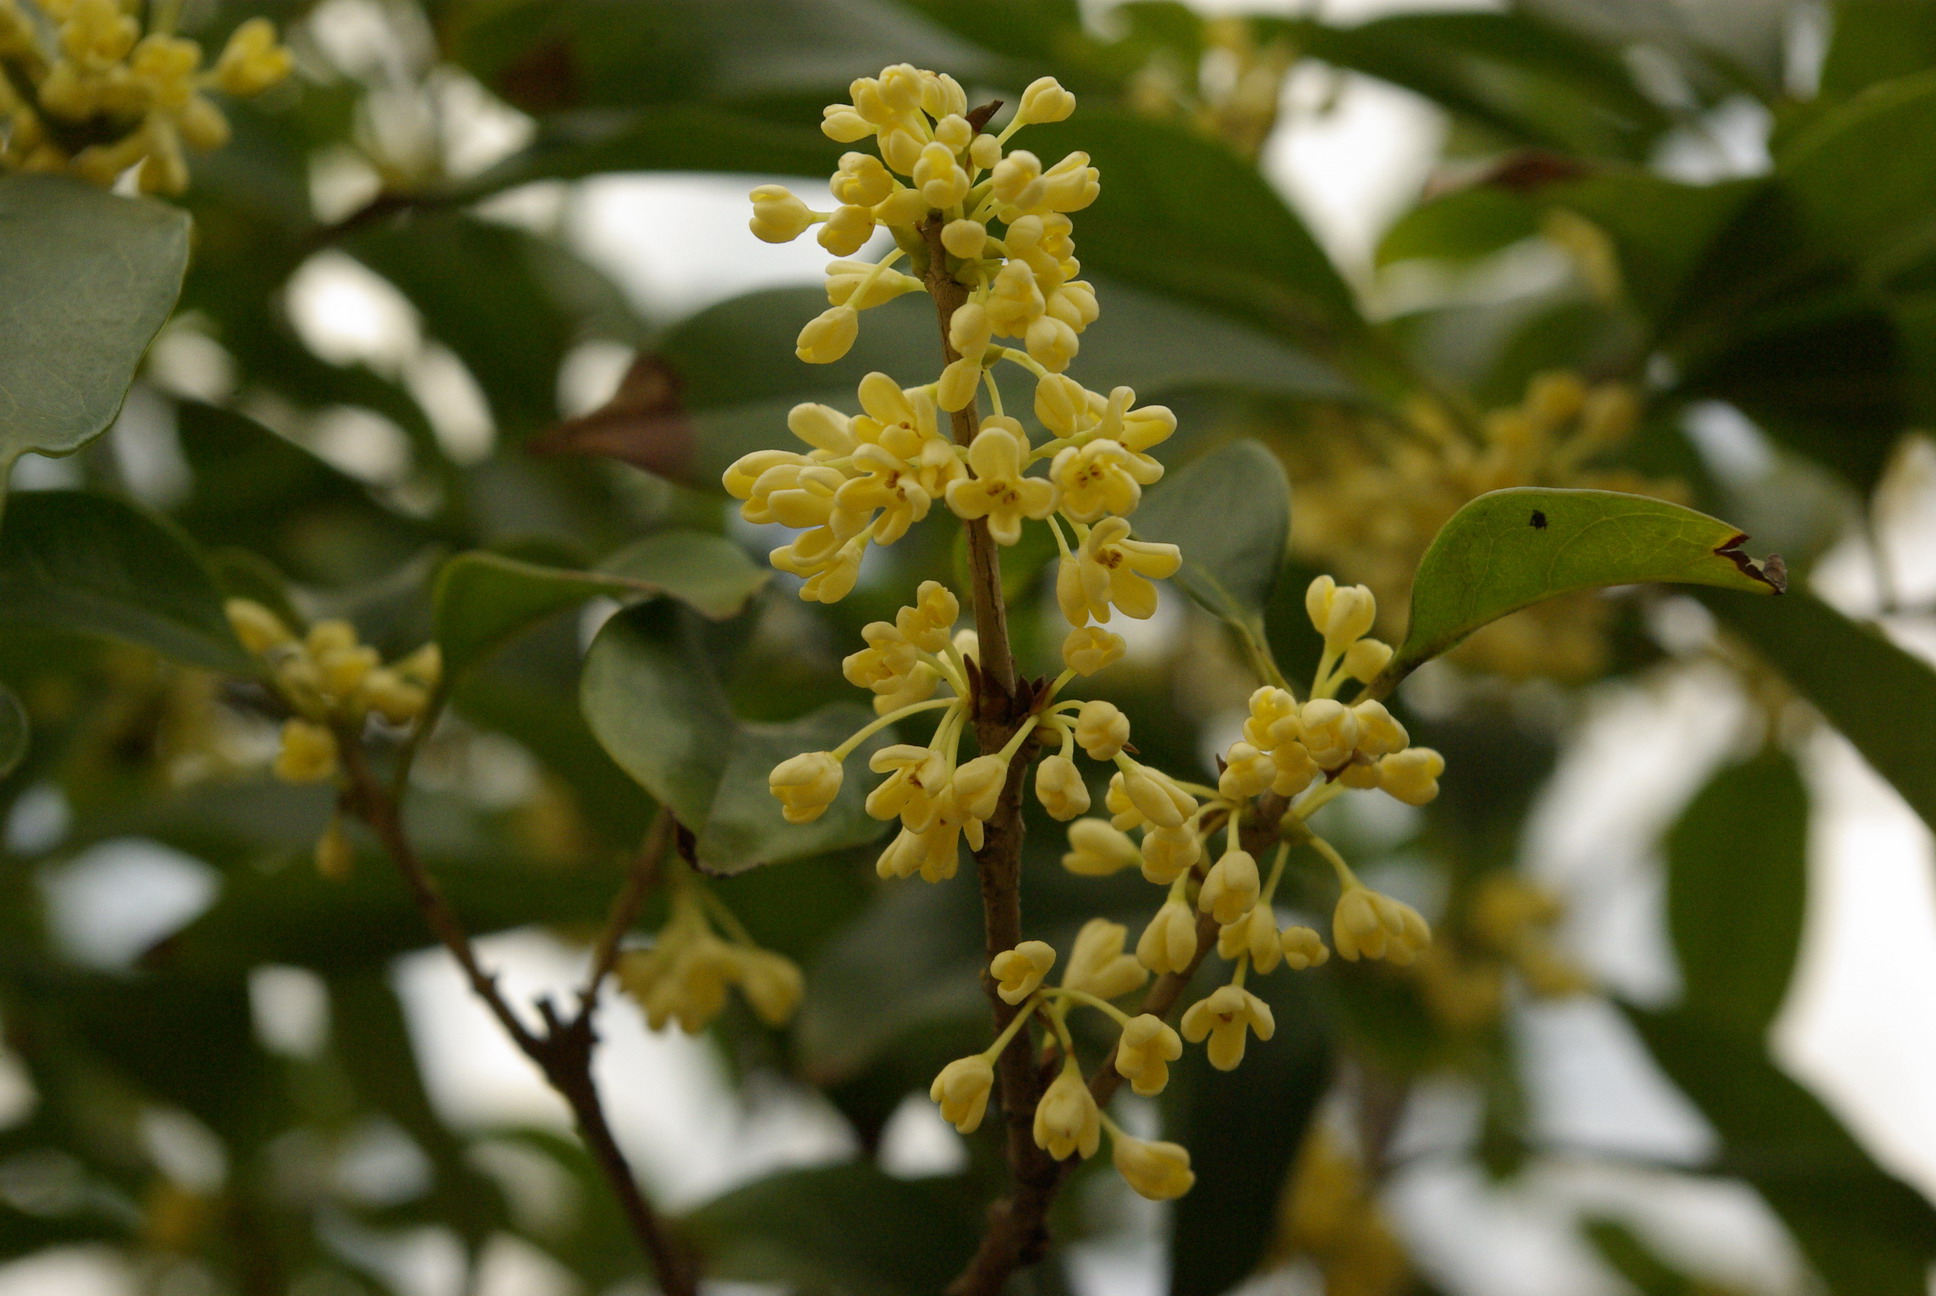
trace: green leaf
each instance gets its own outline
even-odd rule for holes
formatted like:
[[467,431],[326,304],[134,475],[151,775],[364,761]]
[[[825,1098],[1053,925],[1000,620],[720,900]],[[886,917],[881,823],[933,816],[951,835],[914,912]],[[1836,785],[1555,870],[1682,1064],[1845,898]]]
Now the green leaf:
[[1378,244],[1377,263],[1382,266],[1413,259],[1436,259],[1466,262],[1485,256],[1539,233],[1538,207],[1524,195],[1488,184],[1477,184],[1454,191],[1410,209],[1390,227]]
[[1936,671],[1873,629],[1850,620],[1805,591],[1793,592],[1777,606],[1751,600],[1701,596],[1723,625],[1746,641],[1844,734],[1878,773],[1888,780],[1926,823],[1936,827],[1936,723]]
[[1657,1062],[1717,1129],[1724,1147],[1722,1163],[1758,1190],[1793,1233],[1804,1254],[1835,1296],[1926,1296],[1928,1268],[1936,1256],[1936,1209],[1911,1187],[1881,1170],[1824,1105],[1771,1062],[1758,1034],[1684,1010],[1658,1013],[1629,1008],[1628,1014]]
[[1069,122],[1027,128],[1015,144],[1036,153],[1048,166],[1070,151],[1086,151],[1102,174],[1102,192],[1094,204],[1076,216],[1084,268],[1193,301],[1293,336],[1357,337],[1363,328],[1353,293],[1301,221],[1250,162],[1189,126],[1087,107]]
[[122,639],[188,662],[235,674],[253,674],[256,668],[230,630],[217,584],[202,556],[171,523],[117,500],[80,491],[26,492],[16,498],[0,526],[0,625],[29,625]]
[[1260,442],[1240,439],[1196,460],[1152,488],[1131,520],[1138,538],[1178,544],[1184,563],[1172,580],[1196,602],[1231,625],[1256,645],[1264,643],[1263,612],[1288,550],[1291,502],[1287,477],[1280,462]]
[[1666,838],[1668,924],[1684,983],[1683,1004],[1690,1010],[1751,1032],[1764,1031],[1781,1007],[1793,970],[1804,919],[1807,882],[1808,793],[1792,757],[1771,748],[1750,761],[1719,772],[1694,799]]
[[1866,269],[1871,282],[1884,283],[1896,272],[1936,253],[1936,232],[1928,215],[1936,203],[1936,169],[1927,164],[1928,141],[1936,131],[1936,71],[1881,83],[1807,125],[1788,140],[1776,158],[1776,176],[1796,203],[1805,227],[1827,247]]
[[17,768],[28,752],[31,737],[28,717],[21,702],[11,690],[0,685],[0,779],[4,779]]
[[720,536],[695,531],[668,531],[648,536],[608,557],[595,571],[575,571],[482,551],[456,555],[440,570],[433,595],[435,636],[444,653],[446,668],[452,677],[531,624],[595,596],[629,600],[666,594],[678,598],[714,620],[735,616],[770,577],[736,545]]
[[685,1223],[707,1256],[708,1275],[743,1281],[780,1283],[799,1290],[836,1291],[851,1296],[929,1296],[943,1290],[974,1252],[985,1209],[970,1181],[955,1178],[897,1179],[864,1162],[839,1166],[782,1172],[734,1191],[698,1209]]
[[1414,582],[1408,631],[1393,660],[1373,688],[1381,695],[1421,663],[1449,650],[1474,630],[1512,611],[1563,593],[1598,587],[1646,582],[1691,583],[1771,595],[1783,588],[1780,574],[1767,574],[1738,549],[1746,537],[1733,526],[1682,506],[1647,497],[1597,490],[1514,488],[1487,493],[1468,503],[1445,524],[1422,559]]
[[1936,6],[1899,0],[1838,0],[1833,9],[1833,36],[1821,72],[1820,91],[1825,97],[1852,95],[1876,83],[1919,73],[1936,65]]
[[72,453],[105,430],[115,417],[146,348],[173,310],[187,265],[190,221],[185,213],[151,200],[121,198],[73,179],[46,175],[0,176],[0,328],[6,340],[0,347],[0,491],[18,455],[30,451],[54,455]]
[[[689,621],[670,603],[648,603],[614,615],[599,633],[587,654],[581,683],[580,704],[595,737],[622,768],[674,813],[696,837],[695,860],[703,870],[723,875],[861,844],[879,837],[884,825],[865,814],[863,780],[850,773],[833,805],[816,822],[788,825],[767,785],[767,774],[780,762],[799,753],[833,749],[872,718],[867,707],[839,702],[784,724],[749,723],[736,716]],[[849,758],[855,772],[887,737],[878,735]]]
[[1643,94],[1613,50],[1527,13],[1401,13],[1344,29],[1310,21],[1286,24],[1312,56],[1404,86],[1515,142],[1550,148],[1566,153],[1640,158],[1648,142],[1672,125],[1666,113]]

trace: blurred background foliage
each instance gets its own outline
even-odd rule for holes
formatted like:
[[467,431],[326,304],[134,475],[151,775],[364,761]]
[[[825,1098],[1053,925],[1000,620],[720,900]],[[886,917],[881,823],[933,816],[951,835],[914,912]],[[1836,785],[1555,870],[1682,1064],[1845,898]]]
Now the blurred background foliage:
[[[1088,11],[1064,0],[190,0],[183,29],[211,43],[253,14],[275,18],[298,56],[291,83],[229,110],[235,142],[196,161],[182,212],[0,178],[0,388],[75,394],[0,425],[16,469],[0,535],[0,745],[15,768],[0,788],[0,1021],[20,1094],[0,1135],[0,1259],[81,1243],[115,1248],[153,1293],[403,1292],[383,1239],[440,1229],[472,1263],[495,1238],[522,1238],[590,1293],[640,1289],[632,1244],[580,1147],[548,1129],[455,1123],[426,1089],[391,969],[430,942],[400,883],[373,850],[335,881],[310,865],[331,796],[267,779],[274,724],[254,702],[218,600],[242,594],[305,617],[348,615],[387,658],[477,616],[449,715],[425,751],[411,819],[424,853],[475,933],[541,926],[567,942],[588,940],[654,807],[587,728],[577,703],[586,598],[637,598],[624,583],[568,582],[507,622],[475,550],[585,571],[646,535],[711,531],[756,554],[769,540],[726,514],[720,467],[775,439],[792,402],[844,398],[861,372],[933,369],[925,302],[883,307],[846,361],[810,369],[791,354],[817,290],[767,287],[679,318],[648,317],[568,236],[573,183],[612,172],[826,176],[841,150],[816,130],[820,106],[891,61],[949,70],[979,103],[1055,74],[1084,105],[1030,147],[1090,151],[1105,187],[1081,222],[1081,255],[1106,304],[1078,362],[1088,386],[1128,382],[1182,415],[1172,465],[1240,436],[1263,441],[1291,474],[1294,552],[1264,619],[1285,667],[1314,652],[1299,595],[1315,570],[1374,584],[1395,632],[1417,555],[1458,504],[1498,485],[1596,485],[1663,495],[1733,520],[1788,558],[1796,591],[1781,601],[1643,591],[1567,599],[1500,622],[1399,694],[1412,733],[1447,754],[1446,794],[1424,810],[1345,823],[1346,851],[1426,908],[1443,937],[1420,967],[1338,966],[1269,980],[1279,1037],[1229,1076],[1189,1059],[1164,1099],[1163,1127],[1193,1149],[1199,1186],[1170,1213],[1129,1217],[1168,1234],[1169,1292],[1213,1296],[1263,1269],[1339,1296],[1457,1291],[1413,1259],[1380,1204],[1411,1094],[1455,1081],[1480,1112],[1449,1154],[1503,1183],[1587,1150],[1543,1145],[1515,1047],[1515,1004],[1596,992],[1556,939],[1557,901],[1517,873],[1525,827],[1596,687],[1717,663],[1753,702],[1722,768],[1690,800],[1662,844],[1678,996],[1619,1005],[1637,1038],[1715,1132],[1709,1154],[1651,1170],[1748,1184],[1788,1229],[1815,1291],[1874,1296],[1927,1292],[1936,1215],[1769,1056],[1767,1032],[1791,979],[1806,906],[1810,798],[1791,751],[1818,724],[1837,727],[1925,820],[1936,823],[1936,681],[1927,665],[1807,591],[1815,560],[1864,528],[1936,402],[1936,6],[1909,0],[1521,3],[1371,18],[1215,17],[1149,0]],[[809,970],[801,1017],[777,1032],[736,1008],[707,1034],[736,1086],[817,1089],[859,1149],[849,1163],[776,1173],[679,1213],[712,1274],[814,1293],[932,1294],[956,1271],[1004,1174],[989,1140],[972,1139],[956,1172],[903,1178],[874,1158],[896,1109],[987,1033],[973,885],[877,884],[865,847],[753,871],[717,885],[756,936]],[[1452,123],[1428,186],[1379,237],[1370,265],[1335,261],[1256,164],[1266,141],[1327,108],[1284,87],[1310,71],[1374,77],[1443,107]],[[747,721],[787,721],[846,693],[837,662],[916,580],[960,563],[951,518],[878,555],[855,596],[809,615],[780,580],[752,601],[677,612],[695,676]],[[1154,764],[1201,770],[1251,683],[1219,626],[1174,598],[1162,632],[1106,681]],[[71,878],[137,844],[204,878],[202,899],[136,947],[75,937]],[[298,305],[346,264],[384,280],[408,307],[408,355],[318,338]],[[1127,920],[1141,892],[1063,874],[1057,828],[1032,823],[1026,908],[1032,933],[1058,940],[1100,907]],[[1611,1281],[1648,1295],[1725,1289],[1617,1218],[1588,1218],[1580,1229]],[[1062,1237],[1119,1236],[1126,1206],[1102,1176],[1059,1208]],[[326,1028],[292,1040],[268,985],[295,979],[326,1002]],[[67,304],[105,292],[88,329],[50,334],[33,290],[51,273]],[[90,285],[62,268],[112,244],[154,282]],[[1043,598],[1018,611],[1017,650],[1039,665],[1054,649]],[[432,605],[439,574],[468,561],[471,604]],[[1766,156],[1730,161],[1740,120],[1766,124]],[[97,439],[153,330],[162,329],[110,434]],[[376,1140],[401,1168],[374,1176],[347,1168]],[[1017,1290],[1070,1290],[1057,1259]]]

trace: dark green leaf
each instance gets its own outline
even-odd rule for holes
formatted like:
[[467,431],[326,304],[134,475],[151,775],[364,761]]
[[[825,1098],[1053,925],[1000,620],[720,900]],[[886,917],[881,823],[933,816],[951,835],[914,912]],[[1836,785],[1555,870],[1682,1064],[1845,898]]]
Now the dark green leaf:
[[[768,772],[780,762],[800,753],[833,749],[872,718],[866,707],[838,702],[783,725],[745,722],[734,714],[705,652],[674,604],[645,604],[615,615],[599,633],[586,657],[580,703],[593,733],[618,764],[676,815],[697,836],[696,861],[705,870],[725,875],[859,844],[876,838],[884,827],[865,813],[863,780],[849,773],[834,804],[816,822],[788,825],[767,785]],[[885,737],[878,735],[849,759],[856,772]]]
[[1828,248],[1866,269],[1871,282],[1883,283],[1898,271],[1936,252],[1936,231],[1929,214],[1936,205],[1936,169],[1927,165],[1928,141],[1936,131],[1936,70],[1924,74],[1879,84],[1809,124],[1787,141],[1776,160],[1776,176],[1796,203],[1806,228]]
[[1513,141],[1574,153],[1639,158],[1650,140],[1671,125],[1668,115],[1641,92],[1620,59],[1609,49],[1528,13],[1403,13],[1342,29],[1314,22],[1294,22],[1288,26],[1314,57],[1402,85]]
[[1599,1255],[1643,1296],[1701,1296],[1705,1288],[1665,1263],[1630,1230],[1620,1223],[1606,1219],[1584,1220],[1583,1230]]
[[1876,83],[1919,73],[1936,65],[1936,6],[1909,0],[1838,0],[1833,8],[1833,38],[1821,71],[1820,90],[1824,96],[1850,96]]
[[1694,799],[1667,836],[1667,908],[1669,927],[1684,984],[1683,1002],[1690,1011],[1754,1032],[1765,1030],[1782,1004],[1793,969],[1805,914],[1807,878],[1808,793],[1792,758],[1772,748],[1751,761],[1720,771]]
[[1798,590],[1776,605],[1765,605],[1753,600],[1700,596],[1725,626],[1745,640],[1836,726],[1926,822],[1936,827],[1936,686],[1936,672],[1871,628],[1852,621],[1811,595]]
[[723,619],[737,614],[769,577],[737,546],[720,536],[690,531],[668,531],[649,536],[615,553],[594,571],[569,570],[487,552],[472,552],[454,556],[439,573],[434,594],[435,637],[443,650],[446,668],[453,676],[532,623],[598,595],[629,600],[664,594],[679,598],[711,618]]
[[170,523],[117,500],[79,491],[26,492],[14,501],[0,526],[0,624],[40,626],[122,639],[189,662],[236,674],[253,674],[254,666],[231,632],[217,585],[203,558]]
[[19,699],[11,690],[0,686],[0,779],[4,779],[17,768],[28,752],[31,737],[28,717]]
[[1362,327],[1352,292],[1300,220],[1254,168],[1227,147],[1186,126],[1124,114],[1084,109],[1068,122],[1030,128],[1016,137],[1016,146],[1037,152],[1046,167],[1076,149],[1089,153],[1102,175],[1101,196],[1075,218],[1082,265],[1109,277],[1160,290],[1293,335],[1334,339],[1357,337]]
[[1526,196],[1489,185],[1472,185],[1420,205],[1401,216],[1383,236],[1376,252],[1380,266],[1412,259],[1473,260],[1496,252],[1539,232],[1538,206]]
[[1184,563],[1172,581],[1197,602],[1259,644],[1263,642],[1263,612],[1288,550],[1291,503],[1288,482],[1281,464],[1261,443],[1241,439],[1200,458],[1153,487],[1131,520],[1137,537],[1178,544]]
[[1422,663],[1452,648],[1471,632],[1504,614],[1557,595],[1596,587],[1647,582],[1691,583],[1764,594],[1777,593],[1781,582],[1765,574],[1737,548],[1747,538],[1731,525],[1684,507],[1648,497],[1596,490],[1514,488],[1486,493],[1466,505],[1445,524],[1422,559],[1414,581],[1408,631],[1392,663],[1375,687],[1382,692]]
[[1758,1032],[1747,1032],[1685,1010],[1657,1014],[1629,1008],[1629,1015],[1660,1066],[1717,1129],[1724,1147],[1723,1163],[1757,1189],[1792,1231],[1800,1248],[1835,1296],[1926,1296],[1929,1265],[1936,1260],[1936,1211],[1916,1190],[1882,1171],[1818,1100],[1775,1066],[1767,1056]]
[[803,1290],[829,1290],[857,1296],[930,1296],[943,1290],[972,1254],[981,1229],[984,1208],[968,1181],[949,1178],[897,1180],[868,1164],[857,1164],[783,1172],[732,1192],[700,1208],[686,1223],[707,1255],[707,1272],[720,1278],[780,1283]]
[[106,429],[118,411],[143,353],[174,308],[188,260],[189,217],[175,209],[150,200],[121,198],[70,178],[38,174],[0,176],[0,357],[0,491],[15,459],[28,450],[57,455],[73,452]]

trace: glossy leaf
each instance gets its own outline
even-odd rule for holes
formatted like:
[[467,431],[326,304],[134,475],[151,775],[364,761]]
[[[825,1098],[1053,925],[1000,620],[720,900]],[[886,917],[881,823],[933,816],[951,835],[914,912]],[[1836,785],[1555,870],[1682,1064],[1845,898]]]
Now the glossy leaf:
[[1742,638],[1836,726],[1925,822],[1936,827],[1936,722],[1936,671],[1871,628],[1850,620],[1806,591],[1795,591],[1778,604],[1703,595],[1702,600],[1727,628]]
[[17,768],[28,752],[31,737],[28,717],[22,703],[12,691],[0,685],[0,779],[4,779]]
[[1792,758],[1772,748],[1750,761],[1722,770],[1700,791],[1666,838],[1668,923],[1683,980],[1683,1003],[1690,1011],[1752,1031],[1765,1030],[1781,1007],[1794,967],[1805,915],[1807,883],[1808,791]]
[[621,613],[608,620],[588,651],[581,686],[581,707],[594,735],[621,767],[674,813],[696,837],[696,861],[701,868],[721,875],[852,846],[878,838],[885,826],[865,814],[866,757],[887,739],[879,735],[852,755],[838,799],[816,822],[788,825],[766,783],[772,767],[799,753],[832,749],[872,718],[869,710],[851,703],[836,703],[785,724],[753,723],[736,717],[703,648],[674,605],[654,602]]
[[1109,277],[1160,290],[1294,336],[1356,337],[1362,327],[1353,293],[1301,221],[1255,169],[1227,147],[1184,125],[1086,108],[1068,122],[1026,129],[1015,145],[1037,153],[1046,166],[1070,151],[1086,151],[1103,176],[1101,196],[1077,217],[1082,265]]
[[237,674],[251,674],[255,668],[230,630],[217,584],[203,558],[172,524],[118,500],[80,491],[25,492],[14,500],[0,525],[0,625],[29,625],[121,639],[191,663]]
[[1414,581],[1408,631],[1391,664],[1373,687],[1381,694],[1422,663],[1452,648],[1471,632],[1507,613],[1560,594],[1597,587],[1648,582],[1691,583],[1769,595],[1781,588],[1780,578],[1767,575],[1738,549],[1746,537],[1730,525],[1685,507],[1648,497],[1593,490],[1514,488],[1486,493],[1466,505],[1445,524],[1422,559]]
[[1926,165],[1926,143],[1936,129],[1936,72],[1878,84],[1796,132],[1777,156],[1777,178],[1797,204],[1805,227],[1831,250],[1866,268],[1872,282],[1886,282],[1894,273],[1929,255],[1928,211],[1936,201],[1936,169]]
[[145,349],[174,309],[189,256],[189,219],[182,211],[150,200],[121,198],[67,177],[34,174],[0,176],[0,365],[0,489],[15,460],[28,450],[57,455],[71,453],[104,431],[115,418]]
[[1629,1008],[1628,1013],[1657,1062],[1714,1126],[1723,1141],[1723,1163],[1758,1190],[1791,1231],[1803,1253],[1835,1296],[1926,1296],[1928,1267],[1936,1260],[1936,1209],[1914,1189],[1880,1169],[1821,1102],[1772,1063],[1759,1036],[1686,1010],[1656,1013]]
[[1288,481],[1281,463],[1261,443],[1241,439],[1198,459],[1153,486],[1130,521],[1138,538],[1178,544],[1184,561],[1172,582],[1206,609],[1260,644],[1263,639],[1263,612],[1288,550],[1291,502]]
[[982,1224],[983,1206],[969,1181],[952,1178],[896,1179],[865,1162],[839,1166],[785,1171],[735,1190],[698,1209],[686,1222],[708,1256],[708,1274],[742,1281],[781,1283],[792,1289],[837,1291],[855,1296],[929,1296],[944,1289],[973,1252]]
[[452,675],[479,661],[502,642],[537,621],[596,596],[628,600],[663,595],[678,598],[711,618],[723,619],[737,614],[770,577],[737,546],[722,537],[702,532],[670,531],[648,536],[612,555],[594,571],[575,571],[482,551],[457,555],[441,568],[434,593],[435,634]]

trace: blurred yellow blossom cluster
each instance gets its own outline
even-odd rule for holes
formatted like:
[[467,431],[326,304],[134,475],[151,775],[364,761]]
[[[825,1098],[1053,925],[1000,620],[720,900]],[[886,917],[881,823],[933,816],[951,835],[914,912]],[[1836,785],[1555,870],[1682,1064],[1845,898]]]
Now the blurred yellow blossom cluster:
[[180,194],[189,184],[184,148],[208,153],[229,141],[230,125],[208,91],[239,98],[256,96],[282,81],[291,71],[292,60],[268,19],[252,18],[235,29],[212,65],[205,68],[203,46],[174,32],[168,19],[154,20],[145,32],[140,14],[150,9],[166,13],[168,6],[144,6],[129,0],[0,0],[0,170],[66,172],[106,186],[133,170],[142,193]]
[[1332,1130],[1319,1122],[1312,1127],[1298,1156],[1281,1209],[1276,1248],[1285,1260],[1304,1258],[1322,1273],[1325,1296],[1396,1296],[1412,1289],[1412,1271],[1403,1246],[1378,1203],[1361,1161]]
[[775,1027],[791,1019],[804,991],[801,970],[789,959],[759,946],[725,905],[689,870],[669,860],[676,870],[666,874],[672,893],[669,916],[650,949],[625,951],[616,966],[620,984],[640,1005],[652,1030],[662,1029],[670,1020],[688,1034],[700,1031],[724,1010],[728,989],[735,986],[760,1020]]
[[1285,37],[1261,39],[1257,22],[1237,14],[1201,18],[1202,56],[1186,61],[1165,51],[1150,59],[1129,81],[1126,97],[1131,108],[1148,117],[1185,120],[1204,133],[1222,140],[1246,157],[1255,158],[1277,126],[1286,82],[1299,57],[1296,47]]
[[1414,969],[1427,1009],[1450,1030],[1473,1030],[1494,1026],[1505,1012],[1508,975],[1514,975],[1533,998],[1562,998],[1591,991],[1594,985],[1586,972],[1560,951],[1552,932],[1565,917],[1565,907],[1552,892],[1510,871],[1496,871],[1483,877],[1458,907],[1460,921],[1452,925],[1451,938],[1436,943]]
[[[1300,504],[1293,516],[1293,546],[1312,561],[1362,581],[1376,592],[1387,613],[1381,628],[1397,630],[1420,558],[1437,532],[1464,504],[1489,491],[1518,486],[1581,487],[1635,493],[1678,501],[1686,493],[1677,485],[1598,462],[1631,438],[1641,411],[1634,392],[1618,383],[1590,386],[1575,374],[1557,371],[1533,379],[1520,406],[1490,411],[1474,428],[1462,427],[1431,403],[1414,403],[1401,427],[1358,422],[1344,435],[1311,438],[1286,451]],[[1543,676],[1566,680],[1590,678],[1605,669],[1610,606],[1596,594],[1580,594],[1548,600],[1486,626],[1448,655],[1456,662],[1516,679]]]

